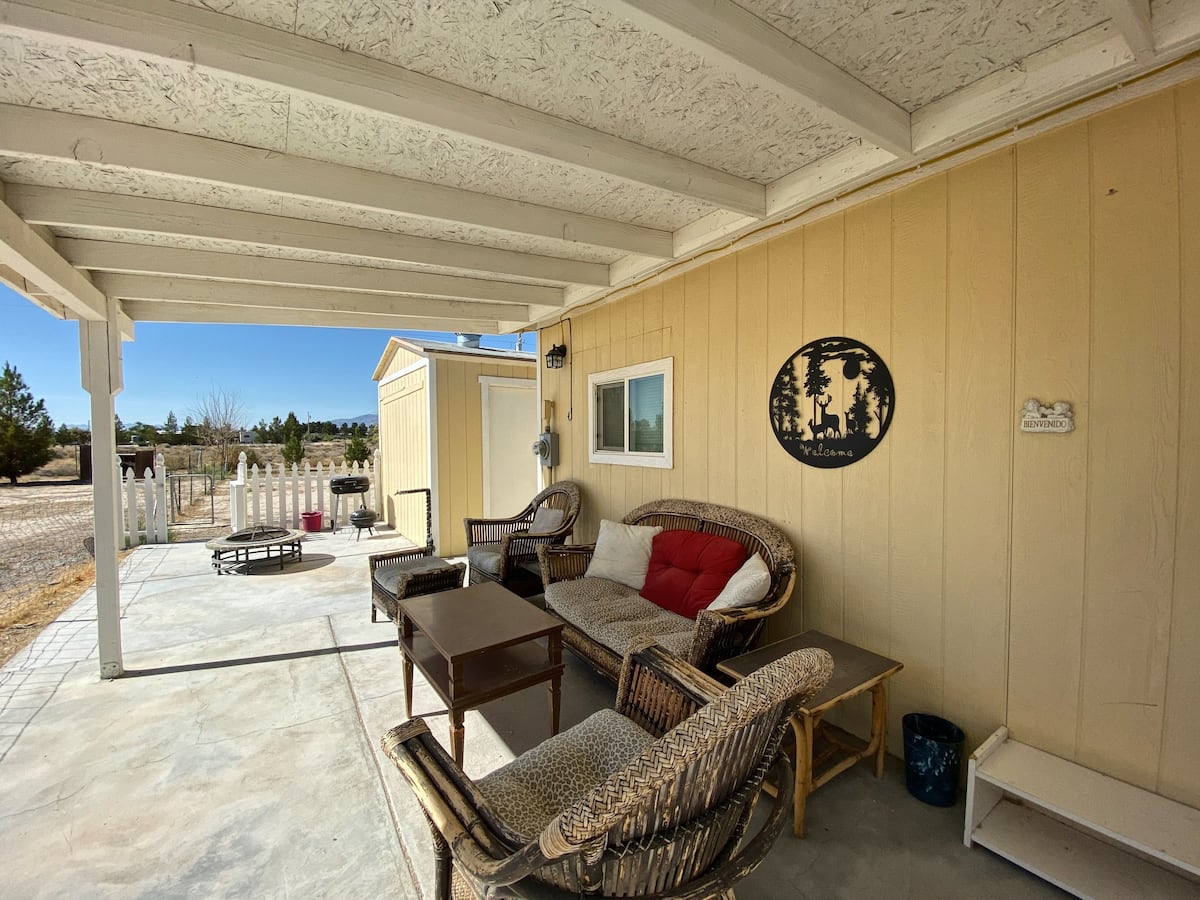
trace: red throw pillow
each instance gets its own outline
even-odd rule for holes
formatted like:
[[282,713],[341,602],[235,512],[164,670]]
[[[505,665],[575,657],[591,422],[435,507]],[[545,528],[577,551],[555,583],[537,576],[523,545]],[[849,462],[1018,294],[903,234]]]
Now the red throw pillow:
[[661,607],[689,618],[694,618],[713,601],[745,561],[748,552],[743,545],[729,538],[687,530],[668,530],[653,537],[650,562],[641,596]]

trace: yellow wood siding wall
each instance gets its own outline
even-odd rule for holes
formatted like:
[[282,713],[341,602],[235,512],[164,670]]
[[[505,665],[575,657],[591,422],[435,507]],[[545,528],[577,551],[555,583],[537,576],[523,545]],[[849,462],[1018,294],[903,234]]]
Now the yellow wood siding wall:
[[[544,398],[554,400],[563,461],[553,477],[577,480],[586,498],[576,540],[593,539],[601,517],[617,518],[646,499],[676,495],[731,504],[768,516],[786,529],[801,554],[802,578],[795,599],[771,625],[771,638],[815,627],[904,661],[891,693],[890,749],[900,752],[899,716],[914,709],[941,714],[963,725],[972,747],[1003,722],[1022,740],[1193,805],[1200,805],[1200,443],[1200,83],[1190,83],[990,155],[710,263],[609,305],[573,317],[569,365],[559,373],[542,370]],[[775,441],[766,416],[769,387],[781,363],[810,339],[842,334],[865,341],[890,365],[897,391],[895,419],[885,440],[868,458],[842,469],[818,470],[791,459]],[[589,464],[587,374],[663,357],[675,359],[674,469],[661,470]],[[1029,397],[1073,402],[1078,430],[1068,435],[1024,435],[1018,428],[1020,406]],[[859,705],[849,717],[861,727],[866,709]],[[542,342],[560,339],[555,325]]]
[[[482,402],[479,376],[489,376],[535,380],[536,372],[533,362],[518,361],[481,364],[448,357],[436,357],[430,361],[434,368],[437,439],[435,510],[438,534],[438,552],[444,556],[465,555],[467,549],[463,518],[483,516]],[[531,432],[529,442],[531,447],[536,436]]]
[[[426,526],[424,502],[420,496],[394,497],[397,490],[429,486],[428,415],[427,368],[421,368],[379,386],[379,432],[384,504],[384,513],[389,524],[419,547],[426,541]],[[401,348],[389,363],[381,381],[422,358]]]

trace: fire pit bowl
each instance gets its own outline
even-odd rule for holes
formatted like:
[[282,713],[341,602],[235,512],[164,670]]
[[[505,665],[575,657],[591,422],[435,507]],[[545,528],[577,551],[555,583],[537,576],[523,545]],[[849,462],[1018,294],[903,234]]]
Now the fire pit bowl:
[[212,566],[217,570],[217,574],[249,574],[257,566],[277,563],[282,571],[284,563],[303,560],[301,544],[305,533],[278,526],[266,525],[256,525],[207,542],[205,547],[212,551]]

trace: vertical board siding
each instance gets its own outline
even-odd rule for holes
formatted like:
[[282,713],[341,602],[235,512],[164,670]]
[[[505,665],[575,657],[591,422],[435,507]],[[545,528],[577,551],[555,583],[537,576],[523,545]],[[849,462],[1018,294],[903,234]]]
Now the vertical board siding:
[[944,541],[944,709],[955,710],[956,722],[965,730],[968,747],[977,746],[1005,721],[1009,559],[1010,469],[1016,405],[1012,394],[1013,285],[1013,154],[1008,150],[950,172],[949,185],[946,345],[947,351]]
[[892,285],[893,342],[890,366],[896,386],[895,415],[885,440],[892,442],[892,474],[889,505],[890,528],[889,593],[892,610],[892,628],[888,652],[905,663],[904,678],[895,680],[889,712],[891,748],[900,749],[899,714],[914,710],[954,716],[943,707],[943,542],[946,367],[945,354],[947,227],[947,178],[940,175],[893,194]]
[[[804,627],[817,629],[837,637],[842,637],[842,574],[843,570],[841,498],[842,468],[825,469],[803,466],[796,462],[804,499],[802,514],[806,524],[803,550],[805,561],[801,582],[805,602],[802,606]],[[796,348],[819,338],[843,335],[844,215],[834,215],[807,228],[804,246],[803,281],[804,328]],[[801,419],[809,430],[820,415],[817,398],[801,394]],[[832,409],[844,410],[849,403],[841,393],[838,379],[834,379],[829,388]],[[798,380],[803,391],[804,374],[798,372]]]
[[[1200,85],[1191,83],[1053,132],[802,226],[596,308],[572,312],[569,369],[543,373],[543,396],[554,401],[565,454],[557,476],[579,481],[585,501],[576,540],[593,540],[601,517],[618,519],[643,500],[670,495],[724,503],[764,514],[782,527],[797,549],[801,577],[791,603],[767,627],[771,640],[814,626],[905,662],[891,686],[889,750],[901,752],[900,716],[912,710],[940,713],[964,726],[971,745],[1004,721],[1018,738],[1191,804],[1199,803],[1200,679],[1200,387]],[[891,430],[870,456],[841,470],[812,470],[790,457],[773,437],[767,407],[770,386],[783,361],[809,340],[839,333],[866,342],[888,362],[898,392]],[[675,359],[674,468],[644,470],[588,463],[587,374],[663,356]],[[1077,428],[1066,436],[1019,432],[1020,407],[1028,399],[1072,402]],[[866,707],[859,703],[837,718],[862,734]],[[554,325],[542,335],[547,346],[561,330]]]
[[1180,154],[1181,238],[1181,372],[1178,515],[1175,545],[1174,569],[1162,751],[1156,791],[1200,808],[1200,780],[1196,776],[1197,749],[1200,745],[1200,667],[1185,662],[1195,658],[1200,642],[1200,540],[1200,81],[1177,92],[1178,137]]
[[1166,92],[1091,120],[1093,277],[1092,288],[1092,391],[1090,402],[1090,479],[1081,707],[1078,753],[1079,760],[1141,786],[1154,787],[1161,739],[1169,623],[1177,482],[1179,350],[1179,257],[1177,151],[1172,95]]
[[1091,280],[1090,257],[1089,149],[1086,123],[1049,134],[1016,147],[1016,287],[1014,404],[1033,398],[1050,403],[1063,399],[1073,403],[1076,431],[1056,436],[1017,434],[1013,452],[1012,545],[1008,725],[1020,739],[1067,758],[1075,757],[1083,613],[1088,463]]

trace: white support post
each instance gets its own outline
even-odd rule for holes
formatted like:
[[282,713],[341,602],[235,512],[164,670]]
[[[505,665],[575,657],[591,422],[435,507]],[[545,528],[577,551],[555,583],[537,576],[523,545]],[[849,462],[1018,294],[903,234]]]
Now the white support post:
[[274,523],[274,505],[273,492],[272,469],[270,463],[265,463],[265,470],[264,484],[265,492],[265,508],[264,523],[270,525]]
[[237,532],[247,528],[247,504],[246,499],[247,459],[244,451],[239,454],[236,479],[230,486],[231,531]]
[[81,383],[90,396],[90,414],[92,430],[94,527],[98,648],[101,679],[118,678],[124,673],[121,638],[118,552],[121,546],[119,522],[119,463],[117,458],[114,422],[114,397],[123,388],[117,301],[108,298],[106,307],[107,319],[102,321],[80,321]]
[[164,455],[160,452],[155,455],[155,508],[156,542],[165,545],[168,541],[168,528],[167,479]]

